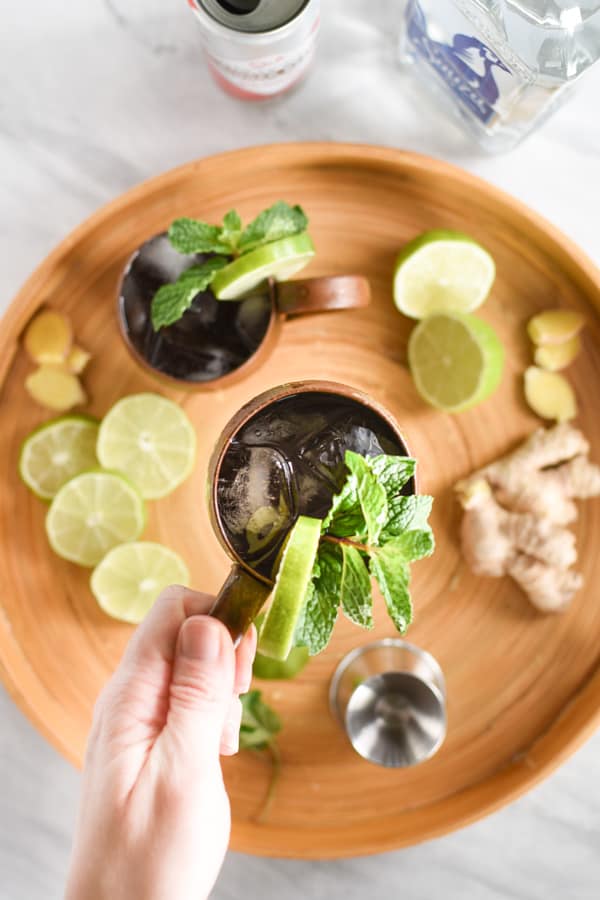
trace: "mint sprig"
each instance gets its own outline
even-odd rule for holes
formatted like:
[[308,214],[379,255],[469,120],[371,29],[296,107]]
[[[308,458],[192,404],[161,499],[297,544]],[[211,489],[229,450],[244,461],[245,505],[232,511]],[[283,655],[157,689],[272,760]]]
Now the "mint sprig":
[[161,328],[172,324],[179,320],[186,310],[190,308],[195,297],[209,286],[218,270],[222,269],[228,263],[228,259],[222,256],[214,256],[200,264],[191,267],[182,273],[178,280],[174,283],[161,286],[152,299],[151,316],[153,329],[157,331]]
[[266,751],[271,755],[272,771],[267,792],[255,821],[265,823],[272,803],[277,782],[280,773],[281,763],[279,750],[276,739],[277,734],[281,731],[281,722],[277,714],[262,699],[262,693],[258,690],[252,690],[240,696],[242,708],[242,715],[239,736],[239,746],[241,750]]
[[240,749],[266,749],[274,740],[281,729],[281,722],[278,716],[262,699],[261,691],[253,690],[240,696],[242,707],[242,716],[240,730]]
[[175,220],[168,229],[168,237],[173,248],[182,254],[216,254],[216,256],[190,268],[183,272],[176,282],[161,287],[153,297],[151,312],[152,324],[155,331],[179,320],[191,305],[196,294],[208,288],[212,282],[217,271],[227,265],[234,258],[245,254],[265,244],[301,233],[307,229],[308,219],[300,206],[292,206],[284,201],[279,201],[260,213],[244,230],[239,214],[234,210],[227,211],[221,226],[186,217]]
[[346,480],[340,491],[333,499],[330,510],[322,525],[322,534],[312,579],[296,633],[296,644],[308,646],[311,656],[319,652],[328,644],[340,608],[348,619],[364,628],[373,628],[371,577],[375,578],[386,603],[388,613],[398,631],[405,632],[412,619],[412,604],[410,594],[410,564],[434,553],[434,538],[428,520],[433,498],[423,495],[406,495],[401,492],[415,472],[415,460],[405,457],[381,455],[369,459],[346,450],[345,461],[348,472]]

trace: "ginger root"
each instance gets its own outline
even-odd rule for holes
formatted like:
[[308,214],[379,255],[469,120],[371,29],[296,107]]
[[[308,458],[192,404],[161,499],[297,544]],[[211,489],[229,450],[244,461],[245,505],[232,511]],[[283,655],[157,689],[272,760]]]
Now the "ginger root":
[[582,577],[571,568],[576,561],[575,536],[565,526],[575,520],[577,513],[575,501],[600,495],[600,468],[588,461],[589,444],[582,433],[564,422],[549,429],[538,429],[516,450],[459,482],[455,488],[464,511],[461,532],[463,554],[470,568],[477,574],[499,577],[508,574],[517,582],[538,609],[545,612],[563,611],[582,584]]

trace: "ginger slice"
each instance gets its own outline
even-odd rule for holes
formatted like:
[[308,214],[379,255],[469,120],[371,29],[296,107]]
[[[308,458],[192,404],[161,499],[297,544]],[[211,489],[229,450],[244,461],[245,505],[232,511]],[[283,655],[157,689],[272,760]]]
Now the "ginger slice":
[[68,318],[59,312],[52,310],[44,310],[31,321],[26,330],[24,337],[24,345],[27,352],[33,361],[42,365],[59,365],[63,363],[72,346],[73,334],[71,324]]
[[25,388],[34,399],[43,406],[54,411],[63,412],[86,402],[86,395],[77,376],[60,368],[46,365],[42,365],[25,379]]
[[91,359],[91,354],[87,351],[77,345],[73,345],[65,360],[65,365],[68,371],[77,375],[81,374]]
[[559,344],[568,341],[579,333],[585,324],[585,317],[574,310],[556,309],[542,312],[533,317],[526,326],[530,338],[536,345]]
[[581,349],[581,341],[579,335],[576,335],[563,343],[557,344],[547,344],[536,347],[534,355],[535,364],[542,369],[553,372],[561,370],[570,365],[578,355]]
[[577,406],[575,394],[569,382],[559,373],[546,371],[535,366],[530,366],[524,373],[525,398],[531,409],[542,418],[563,422],[573,419],[577,413]]

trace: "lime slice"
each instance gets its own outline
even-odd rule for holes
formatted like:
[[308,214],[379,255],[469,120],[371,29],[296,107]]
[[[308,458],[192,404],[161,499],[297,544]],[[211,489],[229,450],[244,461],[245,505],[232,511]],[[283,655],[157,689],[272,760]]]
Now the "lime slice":
[[52,502],[46,518],[46,529],[51,547],[59,556],[83,566],[91,567],[97,565],[109,550],[119,544],[137,539],[144,528],[146,519],[144,503],[137,489],[123,477],[117,473],[94,471],[81,474],[67,482],[58,492]]
[[255,288],[266,279],[272,277],[279,281],[284,281],[306,266],[316,253],[312,240],[305,231],[297,235],[272,242],[243,255],[218,271],[210,286],[218,300],[236,300]]
[[321,520],[302,516],[297,519],[286,540],[269,607],[259,637],[259,653],[282,662],[287,659],[292,648],[295,629],[303,606],[310,581],[317,552],[321,530]]
[[483,401],[495,390],[501,379],[504,360],[503,346],[493,329],[485,322],[473,315],[441,313],[429,317],[420,322],[412,332],[408,347],[409,365],[418,391],[423,398],[434,407],[453,413],[465,410]]
[[172,584],[188,584],[189,574],[186,564],[174,551],[160,544],[151,542],[132,542],[120,545],[109,551],[92,573],[90,584],[92,592],[101,608],[110,616],[136,625],[143,620],[162,590]]
[[292,647],[288,657],[283,661],[270,658],[259,653],[256,655],[253,666],[253,675],[257,678],[265,680],[289,680],[301,672],[309,661],[309,652],[307,647]]
[[[255,655],[253,666],[253,673],[254,677],[265,680],[287,680],[293,678],[303,670],[309,660],[309,651],[307,647],[292,647],[286,660],[281,661],[270,658],[259,653]],[[254,621],[255,625],[260,632],[265,613],[260,613]]]
[[397,307],[402,313],[412,318],[421,319],[436,312],[470,312],[478,308],[486,299],[495,278],[495,264],[490,254],[470,237],[459,232],[439,230],[432,230],[424,233],[405,246],[396,260],[394,276],[394,300]]
[[194,466],[196,451],[196,438],[194,430],[184,411],[176,404],[158,394],[144,393],[125,397],[117,402],[108,413],[101,424],[98,438],[97,453],[102,466],[124,473],[140,490],[144,498],[154,499],[166,496],[187,478]]
[[24,482],[36,496],[44,500],[50,500],[65,483],[75,476],[97,466],[96,447],[99,423],[95,419],[81,415],[68,415],[45,423],[31,433],[23,442],[19,460],[19,474]]

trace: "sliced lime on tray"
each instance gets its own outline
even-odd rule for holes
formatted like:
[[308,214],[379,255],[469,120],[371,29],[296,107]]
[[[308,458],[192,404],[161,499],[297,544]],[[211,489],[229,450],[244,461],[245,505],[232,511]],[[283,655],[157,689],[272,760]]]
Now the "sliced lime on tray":
[[504,360],[503,346],[491,326],[476,316],[456,313],[440,313],[429,317],[420,322],[412,332],[408,347],[409,364],[417,390],[426,401],[436,408],[453,413],[461,412],[483,401],[495,390],[501,379]]
[[90,585],[92,592],[101,608],[112,617],[135,625],[142,621],[163,589],[172,584],[188,584],[189,574],[186,564],[174,551],[160,544],[152,542],[131,542],[120,545],[109,551],[92,573]]
[[44,500],[51,500],[65,483],[77,475],[98,466],[96,447],[99,425],[96,419],[82,415],[70,415],[58,418],[43,424],[29,435],[22,444],[19,462],[19,474],[24,482],[36,496]]
[[97,565],[109,550],[119,544],[138,539],[146,523],[145,505],[139,491],[120,474],[97,471],[84,473],[73,478],[60,489],[54,498],[46,517],[46,530],[51,547],[59,556],[83,566],[90,567]]
[[400,312],[412,318],[421,319],[437,312],[472,312],[484,302],[492,286],[495,276],[495,265],[492,257],[485,249],[470,237],[459,232],[444,230],[433,230],[424,233],[405,246],[397,258],[394,275],[394,301]]
[[308,233],[303,232],[294,236],[278,240],[260,247],[241,256],[217,272],[211,284],[215,296],[220,300],[235,300],[240,298],[270,277],[280,281],[286,280],[306,266],[315,255],[315,248]]
[[258,650],[262,654],[273,659],[282,661],[287,659],[292,648],[295,630],[304,603],[311,578],[321,533],[321,520],[300,515],[286,539],[269,606],[260,632]]
[[123,472],[138,488],[145,499],[156,499],[167,495],[182,483],[192,471],[196,454],[196,436],[192,425],[185,413],[177,404],[157,394],[143,393],[125,397],[116,403],[108,413],[101,424],[98,439],[97,452],[100,463],[104,468]]

